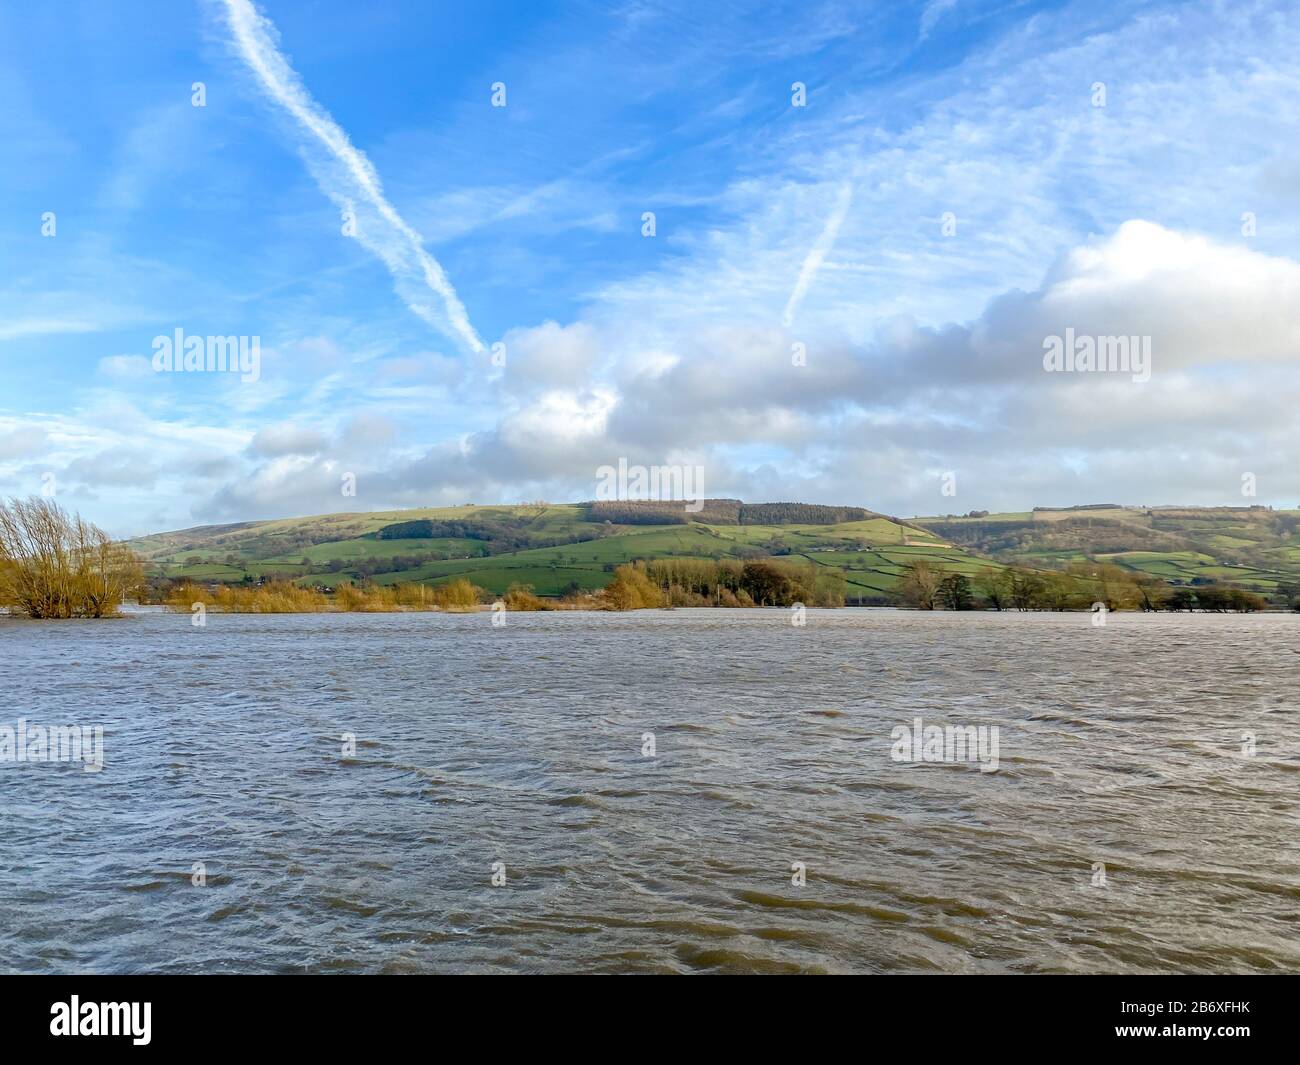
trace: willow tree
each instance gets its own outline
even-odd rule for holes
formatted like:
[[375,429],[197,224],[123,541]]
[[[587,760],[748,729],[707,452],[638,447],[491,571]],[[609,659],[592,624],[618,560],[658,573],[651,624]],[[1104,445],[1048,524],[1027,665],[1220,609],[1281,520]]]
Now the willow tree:
[[941,585],[947,574],[946,570],[923,559],[918,559],[899,578],[895,587],[895,595],[907,604],[923,610],[934,610],[939,597]]
[[35,618],[104,617],[114,615],[123,600],[137,593],[143,582],[142,567],[139,558],[126,546],[116,542],[96,526],[66,512],[52,500],[33,497],[25,501],[16,499],[0,503],[0,604]]

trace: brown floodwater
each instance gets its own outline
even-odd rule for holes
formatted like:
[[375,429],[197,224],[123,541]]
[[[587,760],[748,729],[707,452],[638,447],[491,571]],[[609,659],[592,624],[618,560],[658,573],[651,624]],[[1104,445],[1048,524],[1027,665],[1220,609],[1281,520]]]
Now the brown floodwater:
[[[802,628],[783,610],[678,610],[673,612],[512,614],[497,628],[489,615],[210,615],[200,628],[186,615],[148,613],[110,622],[0,622],[0,724],[104,726],[102,772],[73,763],[0,761],[0,969],[11,972],[1271,972],[1300,970],[1300,750],[1297,746],[1300,616],[1111,614],[1103,627],[1084,614],[926,614],[868,610],[810,611]],[[920,718],[925,726],[973,727],[997,739],[996,762],[900,760],[897,736]]]

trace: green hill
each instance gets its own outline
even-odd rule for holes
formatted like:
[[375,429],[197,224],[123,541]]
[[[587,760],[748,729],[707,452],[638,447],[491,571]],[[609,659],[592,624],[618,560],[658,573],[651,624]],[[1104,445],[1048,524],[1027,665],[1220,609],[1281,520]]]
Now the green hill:
[[914,522],[967,551],[1007,564],[1021,564],[1039,568],[1054,568],[1088,559],[1110,562],[1128,570],[1150,574],[1175,585],[1203,585],[1222,581],[1268,595],[1300,586],[1300,510],[1279,511],[1263,507],[1126,507],[1107,505],[1060,509],[1038,508],[1029,512],[917,518]]
[[131,542],[156,577],[233,583],[274,577],[330,586],[347,581],[442,583],[461,576],[497,595],[516,583],[530,585],[543,597],[605,587],[617,566],[634,560],[787,558],[842,572],[849,603],[887,603],[899,576],[920,559],[969,576],[1014,565],[1053,571],[1084,560],[1104,561],[1178,585],[1229,583],[1268,595],[1283,595],[1300,585],[1300,513],[1259,508],[1146,508],[1102,506],[900,520],[857,508],[785,503],[747,504],[737,500],[707,500],[699,513],[687,514],[680,503],[604,503],[485,505],[354,513],[200,527],[144,537]]
[[131,542],[155,576],[225,582],[275,577],[328,585],[348,580],[439,583],[461,576],[498,595],[514,583],[531,584],[540,595],[555,596],[573,588],[592,590],[606,586],[618,565],[640,559],[678,558],[719,559],[789,558],[843,571],[849,602],[884,602],[898,575],[919,558],[971,575],[999,565],[951,546],[932,531],[857,508],[820,507],[803,504],[745,504],[735,500],[709,500],[700,514],[686,514],[681,507],[653,503],[543,504],[412,509],[399,511],[341,514],[194,528],[144,537]]

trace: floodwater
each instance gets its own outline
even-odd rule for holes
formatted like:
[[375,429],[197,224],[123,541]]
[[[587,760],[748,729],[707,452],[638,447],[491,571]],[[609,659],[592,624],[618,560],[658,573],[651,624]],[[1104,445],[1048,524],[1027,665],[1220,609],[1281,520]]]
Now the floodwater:
[[[113,622],[0,622],[0,726],[103,726],[103,765],[0,760],[0,970],[11,972],[1268,972],[1300,970],[1300,751],[1296,745],[1300,618],[1284,615],[1110,615],[1103,627],[1084,614],[926,614],[868,610],[810,611],[802,628],[783,610],[683,610],[613,614],[512,614],[497,628],[488,614],[217,615],[141,614]],[[926,725],[997,728],[997,761],[901,761],[896,731]]]

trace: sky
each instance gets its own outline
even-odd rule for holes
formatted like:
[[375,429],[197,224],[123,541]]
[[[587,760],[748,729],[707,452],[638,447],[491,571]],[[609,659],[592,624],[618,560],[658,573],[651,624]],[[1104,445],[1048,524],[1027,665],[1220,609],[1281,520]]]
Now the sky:
[[[1096,503],[1288,506],[1300,504],[1300,209],[1300,19],[1288,4],[777,1],[502,2],[247,0],[2,3],[0,33],[0,496],[50,495],[116,535],[335,511],[595,498],[601,465],[697,466],[706,496],[863,506],[897,516]],[[1048,337],[1128,337],[1151,352],[1148,373],[1046,369]],[[158,369],[161,343],[183,337],[242,337],[256,372]]]

